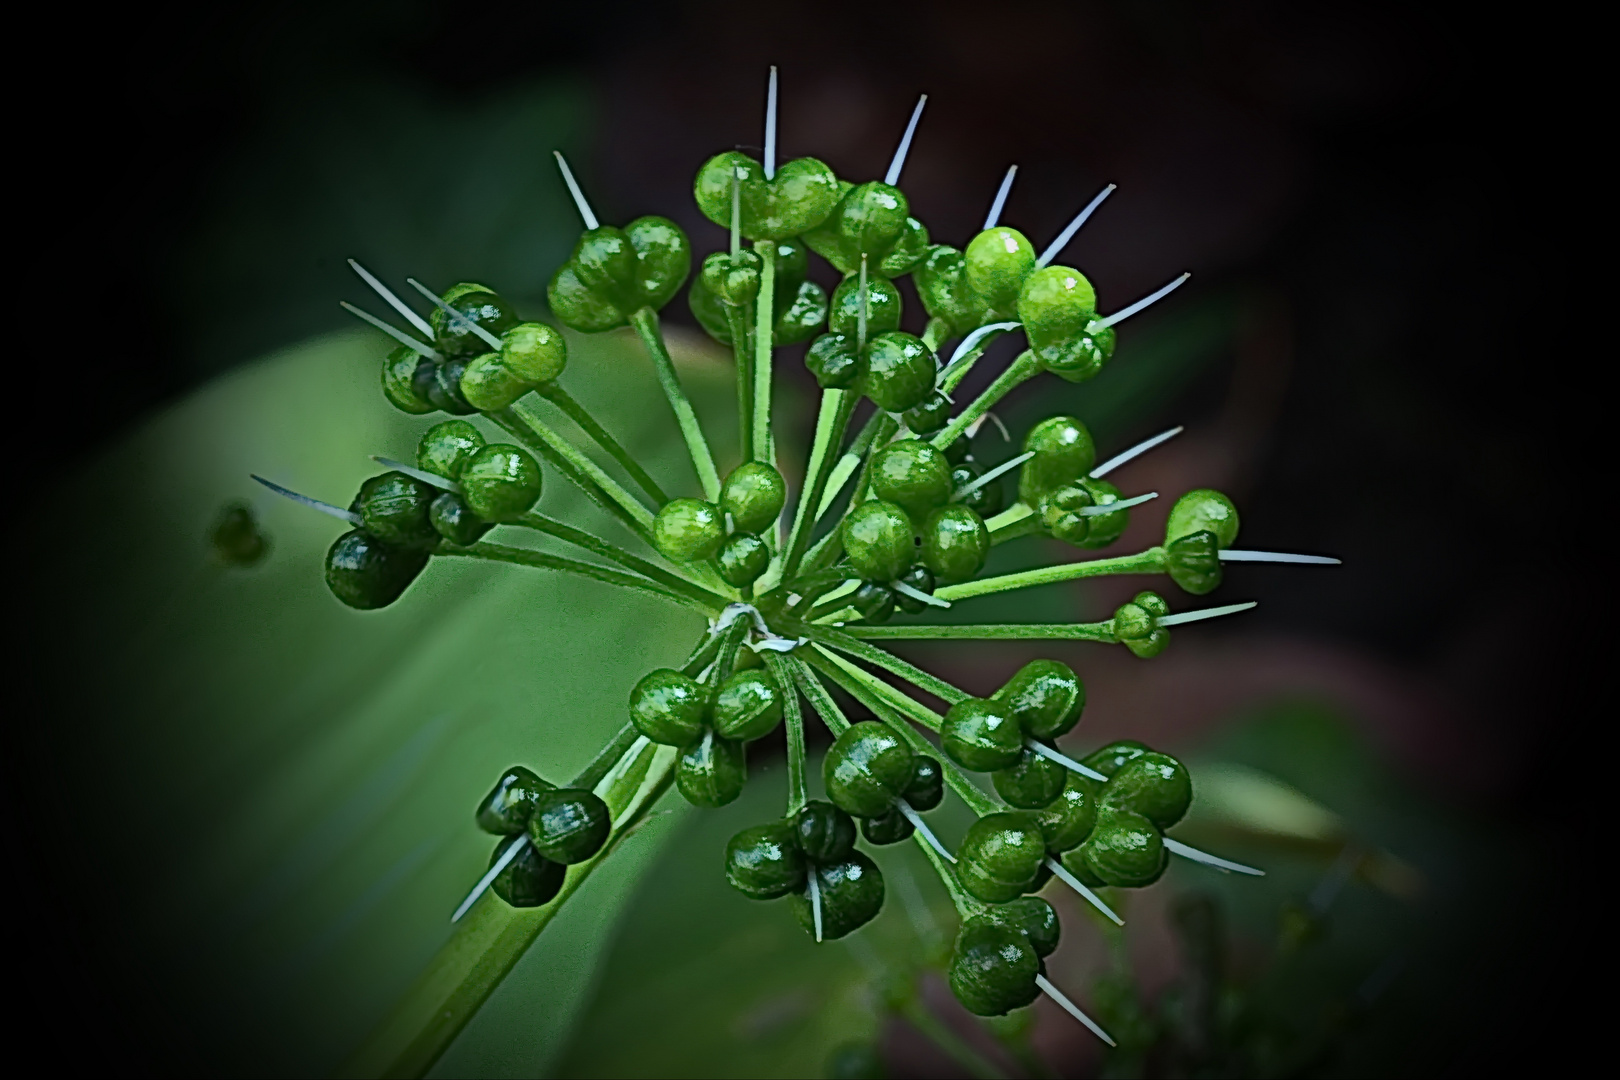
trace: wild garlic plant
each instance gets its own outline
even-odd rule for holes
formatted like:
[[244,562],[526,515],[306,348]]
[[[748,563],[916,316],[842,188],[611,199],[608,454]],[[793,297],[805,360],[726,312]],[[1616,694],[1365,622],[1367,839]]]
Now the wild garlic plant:
[[[704,162],[693,185],[698,207],[730,240],[691,274],[692,244],[675,221],[647,215],[620,227],[601,224],[560,153],[557,162],[586,230],[547,288],[551,317],[583,334],[631,326],[647,349],[692,461],[689,489],[669,492],[565,389],[566,339],[551,324],[522,320],[492,287],[460,282],[441,294],[409,279],[429,305],[425,316],[356,263],[353,267],[408,327],[343,305],[401,343],[381,365],[385,396],[408,414],[450,413],[423,433],[414,462],[387,461],[345,509],[268,485],[352,526],[327,552],[326,581],[341,602],[365,610],[394,604],[436,556],[486,560],[581,575],[703,613],[709,625],[681,664],[648,672],[627,694],[625,723],[578,776],[553,781],[522,765],[506,770],[476,810],[477,825],[498,837],[488,869],[452,917],[500,905],[541,913],[522,925],[498,920],[453,941],[373,1044],[372,1071],[423,1072],[557,910],[672,785],[692,804],[713,809],[736,799],[748,778],[748,745],[785,725],[788,795],[781,817],[738,832],[724,852],[728,882],[754,900],[784,899],[816,943],[845,936],[875,917],[884,902],[883,875],[868,850],[912,839],[929,859],[962,918],[948,972],[951,989],[972,1013],[1001,1015],[1046,994],[1107,1042],[1113,1040],[1046,977],[1044,963],[1061,932],[1054,908],[1036,895],[1054,877],[1115,923],[1121,921],[1094,889],[1150,886],[1173,854],[1230,872],[1259,873],[1189,847],[1166,834],[1187,813],[1194,787],[1181,761],[1131,740],[1075,754],[1058,749],[1087,703],[1081,676],[1059,660],[1033,660],[990,697],[978,698],[884,649],[889,640],[1102,641],[1150,658],[1167,648],[1170,627],[1254,607],[1250,602],[1176,613],[1160,593],[1145,590],[1100,622],[1057,624],[887,624],[897,611],[918,616],[992,594],[1105,575],[1163,575],[1192,597],[1211,593],[1232,561],[1331,563],[1334,559],[1233,549],[1240,521],[1231,499],[1213,490],[1191,490],[1173,504],[1162,543],[1137,552],[981,577],[992,547],[1037,534],[1090,550],[1112,545],[1149,492],[1130,496],[1106,479],[1114,469],[1179,433],[1177,427],[1101,462],[1085,424],[1060,414],[1034,425],[1015,458],[988,471],[974,460],[969,443],[996,405],[1023,382],[1045,375],[1081,384],[1112,360],[1116,325],[1170,293],[1188,274],[1112,314],[1100,314],[1091,281],[1056,259],[1111,191],[1105,187],[1043,251],[999,219],[1017,166],[1009,169],[980,232],[961,249],[933,242],[898,183],[927,98],[919,100],[884,179],[854,184],[814,157],[776,163],[776,72],[771,70],[762,161],[732,150]],[[734,356],[741,464],[724,477],[667,349],[658,317],[691,277],[690,311]],[[798,491],[789,491],[775,419],[775,349],[809,341],[806,363],[822,390]],[[621,522],[638,547],[634,551],[539,511],[547,468]],[[1020,332],[1028,346],[972,401],[952,396],[995,339]],[[811,800],[806,779],[806,709],[835,737],[822,767],[826,800]],[[977,818],[953,851],[926,823],[948,788]],[[568,558],[484,539],[498,525],[546,534],[595,558]],[[911,274],[928,317],[921,337],[904,330],[896,278]],[[806,276],[811,252],[843,275],[831,297]],[[545,407],[573,419],[600,457],[560,433]],[[1016,499],[1004,507],[1003,478],[1016,469]],[[918,699],[918,691],[947,705],[943,715]]]

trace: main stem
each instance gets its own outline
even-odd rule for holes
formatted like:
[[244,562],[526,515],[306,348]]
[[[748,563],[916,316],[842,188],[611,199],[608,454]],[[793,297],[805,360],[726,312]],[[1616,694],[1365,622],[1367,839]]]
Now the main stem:
[[541,385],[536,392],[554,404],[572,419],[594,441],[620,464],[637,484],[652,498],[655,507],[661,506],[670,499],[645,470],[607,430],[601,426],[579,402],[570,395],[554,380]]
[[753,460],[753,437],[752,418],[754,387],[750,313],[745,306],[726,304],[726,311],[732,342],[737,389],[739,441],[742,461]]
[[783,694],[787,746],[788,790],[786,816],[791,818],[807,805],[805,729],[793,665],[785,656],[772,652],[765,655],[768,668]]
[[657,376],[676,418],[706,497],[711,502],[717,502],[720,494],[720,481],[708,443],[702,432],[697,416],[681,384],[662,336],[657,315],[649,308],[642,308],[631,315],[630,320],[654,361]]
[[755,358],[753,372],[752,459],[774,465],[771,442],[772,355],[774,322],[774,299],[776,268],[776,242],[772,240],[757,240],[754,246],[763,263],[756,305],[754,342]]

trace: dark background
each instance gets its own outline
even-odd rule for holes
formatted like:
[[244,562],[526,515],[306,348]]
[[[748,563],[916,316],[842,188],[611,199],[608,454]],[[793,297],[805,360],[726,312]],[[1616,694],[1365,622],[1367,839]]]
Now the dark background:
[[[1005,218],[1043,244],[1103,182],[1121,187],[1070,250],[1114,309],[1189,268],[1188,294],[1238,296],[1235,345],[1183,392],[1180,407],[1245,504],[1248,545],[1339,553],[1354,576],[1255,580],[1274,597],[1253,616],[1261,627],[1350,644],[1434,688],[1467,736],[1414,755],[1407,766],[1460,811],[1491,823],[1530,865],[1502,865],[1504,887],[1538,887],[1575,864],[1581,786],[1545,763],[1581,730],[1563,669],[1582,627],[1564,608],[1568,583],[1527,552],[1530,542],[1556,547],[1570,412],[1549,381],[1571,351],[1555,309],[1571,278],[1543,240],[1566,179],[1552,136],[1539,135],[1556,84],[1532,37],[1443,9],[1363,4],[1040,3],[810,6],[723,3],[455,4],[353,0],[142,17],[82,45],[78,96],[28,119],[61,182],[39,193],[49,261],[70,295],[94,298],[93,330],[20,377],[32,398],[48,400],[71,371],[75,432],[31,479],[52,482],[155,410],[232,366],[344,324],[333,298],[354,294],[341,257],[395,254],[362,223],[488,155],[531,155],[540,170],[550,146],[524,146],[521,127],[494,121],[463,139],[412,140],[414,131],[441,131],[532,91],[569,109],[565,146],[604,220],[662,212],[699,231],[688,184],[698,162],[758,129],[764,67],[781,65],[783,158],[812,152],[852,178],[881,174],[919,89],[931,98],[903,183],[937,240],[960,245],[975,231],[1006,164],[1021,165]],[[44,999],[101,1000],[92,1054],[128,1071],[165,1067],[176,1054],[121,1026],[124,979],[80,957],[53,955],[33,970]],[[1488,979],[1529,1028],[1567,1008],[1561,929],[1500,926],[1517,945],[1458,980]],[[535,296],[571,241],[571,209],[544,174],[531,199],[551,220],[526,237],[519,291]],[[1440,1059],[1452,1070],[1546,1060],[1546,1047],[1500,1037],[1501,1015],[1486,1015]],[[71,924],[76,896],[33,868],[55,841],[19,825],[25,917]],[[472,217],[433,250],[437,277],[480,273],[489,223]],[[26,805],[32,736],[13,720],[10,795]],[[387,144],[383,172],[343,171],[348,147]]]

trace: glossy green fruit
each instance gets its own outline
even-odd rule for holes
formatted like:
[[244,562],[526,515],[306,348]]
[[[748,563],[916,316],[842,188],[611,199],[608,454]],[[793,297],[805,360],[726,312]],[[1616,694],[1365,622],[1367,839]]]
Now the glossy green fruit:
[[591,791],[571,788],[550,788],[537,793],[533,800],[533,811],[528,823],[529,836],[536,850],[550,860],[566,865],[584,861],[599,852],[611,831],[611,815],[605,802]]
[[[866,339],[869,344],[879,335],[898,330],[901,320],[903,304],[901,294],[891,282],[880,276],[869,274],[866,291]],[[828,330],[859,342],[861,294],[858,277],[846,277],[834,290],[828,309]]]
[[991,321],[985,301],[968,285],[964,253],[946,245],[932,245],[912,273],[922,305],[930,318],[944,321],[949,328],[947,337],[960,337]]
[[1053,802],[1063,791],[1070,770],[1024,746],[1016,764],[991,773],[994,789],[1012,807],[1038,811]]
[[792,823],[794,841],[799,850],[808,858],[819,863],[831,863],[844,860],[851,852],[856,839],[856,828],[853,818],[843,810],[829,802],[811,799],[795,816]]
[[671,669],[657,669],[643,676],[632,690],[630,697],[631,719],[638,731],[652,741],[663,745],[684,746],[696,739],[705,726],[708,698],[704,687],[695,680],[681,672]]
[[416,467],[451,480],[459,479],[466,462],[487,443],[479,430],[467,421],[455,419],[441,422],[429,428],[420,439],[416,454]]
[[935,508],[944,505],[951,493],[949,464],[941,452],[928,443],[917,439],[907,439],[892,443],[878,452],[872,460],[871,473],[872,488],[879,498],[900,505],[916,521],[921,521]]
[[1146,817],[1162,830],[1175,824],[1183,818],[1192,801],[1191,775],[1182,763],[1169,755],[1149,751],[1127,762],[1111,778],[1101,793],[1102,805],[1114,809],[1129,809]]
[[922,562],[936,577],[945,582],[965,581],[977,575],[984,565],[991,548],[991,539],[984,521],[977,512],[965,505],[958,503],[937,508],[925,519],[922,530]]
[[[512,859],[491,883],[492,891],[510,906],[519,908],[536,907],[549,902],[560,892],[566,875],[566,867],[545,858],[533,849],[533,845],[525,845],[525,849]],[[518,838],[514,836],[502,839],[495,848],[489,864],[492,868]]]
[[726,874],[729,884],[752,899],[769,901],[804,888],[807,870],[804,857],[795,845],[793,831],[786,823],[777,822],[744,829],[731,838],[726,847]]
[[1039,957],[1044,958],[1054,952],[1060,940],[1061,928],[1057,914],[1051,904],[1038,897],[1024,896],[1003,904],[993,905],[981,916],[1023,934]]
[[732,802],[740,795],[747,777],[745,744],[716,736],[711,730],[706,732],[683,749],[677,767],[676,784],[682,795],[690,802],[702,808],[714,809]]
[[942,393],[936,389],[927,399],[904,412],[901,417],[908,431],[916,433],[937,431],[945,426],[953,410],[952,402]]
[[758,536],[752,533],[739,532],[733,534],[725,540],[715,558],[716,567],[722,579],[734,587],[741,588],[751,584],[761,576],[769,566],[770,552],[765,542]]
[[479,449],[466,461],[460,477],[464,498],[473,512],[486,521],[499,522],[516,520],[533,508],[541,495],[542,477],[539,465],[526,449],[510,444],[490,444]]
[[1100,810],[1096,825],[1090,838],[1077,850],[1086,867],[1105,884],[1117,887],[1142,887],[1157,881],[1167,865],[1168,855],[1160,830],[1146,816],[1124,809],[1105,808]]
[[1218,548],[1226,549],[1236,541],[1240,524],[1237,510],[1230,498],[1213,489],[1196,489],[1183,494],[1173,506],[1167,519],[1165,538],[1166,545],[1205,530],[1215,535]]
[[678,291],[691,270],[690,242],[677,224],[667,218],[648,216],[631,221],[623,230],[607,225],[583,233],[568,261],[559,268],[548,285],[548,299],[553,315],[567,326],[585,332],[599,332],[623,325],[640,309],[660,310]]
[[917,755],[914,760],[912,778],[901,795],[909,805],[918,812],[927,812],[939,806],[942,800],[944,779],[942,767],[936,759],[925,755]]
[[436,495],[430,505],[430,520],[435,530],[443,539],[459,546],[468,546],[475,543],[493,528],[493,523],[486,522],[473,512],[461,495],[447,490]]
[[[1138,658],[1151,658],[1160,654],[1169,644],[1169,631],[1158,626],[1157,619],[1168,613],[1168,606],[1157,594],[1145,592],[1116,610],[1112,624],[1113,633]],[[1211,534],[1198,534],[1209,539]]]
[[[1129,510],[1125,509],[1112,513],[1096,515],[1088,517],[1087,535],[1078,545],[1087,549],[1098,549],[1111,544],[1123,534],[1129,523]],[[1106,480],[1082,476],[1075,483],[1088,492],[1094,505],[1103,506],[1119,501],[1123,497],[1120,489]]]
[[417,377],[418,369],[425,365],[430,373],[434,367],[434,362],[406,346],[400,346],[387,354],[382,367],[382,384],[386,397],[397,408],[409,414],[420,415],[434,411],[437,407],[420,389]]
[[941,743],[947,755],[960,766],[973,771],[988,772],[1013,766],[1020,760],[1024,747],[1024,736],[1016,717],[1005,704],[997,700],[969,698],[952,706],[945,716],[941,728]]
[[938,365],[936,356],[921,339],[903,332],[889,332],[870,340],[866,357],[866,374],[862,385],[864,393],[880,408],[890,412],[902,412],[924,401],[933,392]]
[[1209,531],[1201,531],[1182,536],[1167,544],[1165,550],[1166,571],[1173,581],[1191,595],[1205,595],[1218,587],[1223,579],[1223,569],[1218,553],[1220,549],[1216,534]]
[[362,517],[362,528],[376,538],[395,547],[430,549],[438,543],[439,537],[431,522],[430,507],[437,489],[403,473],[391,471],[365,480],[350,509]]
[[[992,517],[1001,511],[1005,504],[1005,493],[1001,477],[997,477],[985,483],[974,486],[964,494],[953,495],[954,500],[975,512],[982,520]],[[965,460],[953,466],[952,479],[953,491],[959,493],[973,485],[986,471],[975,461]]]
[[1063,852],[1079,846],[1089,837],[1095,824],[1099,791],[1099,784],[1071,770],[1064,770],[1067,774],[1065,785],[1058,798],[1035,813],[1048,851]]
[[242,568],[254,566],[261,561],[269,551],[269,540],[260,528],[251,506],[244,502],[234,502],[224,506],[209,531],[209,544],[214,556],[226,565]]
[[913,778],[915,755],[899,735],[880,722],[864,721],[852,725],[837,738],[824,759],[824,784],[829,800],[848,813],[862,817],[876,817],[886,813],[903,794]]
[[[851,851],[847,857],[835,863],[816,864],[810,871],[815,877],[821,902],[822,940],[834,940],[843,937],[868,922],[880,912],[884,898],[883,879],[878,867],[860,851]],[[813,907],[806,893],[797,893],[790,899],[796,918],[807,933],[814,933]]]
[[[817,283],[806,280],[808,265],[805,245],[796,240],[777,241],[777,258],[773,291],[773,345],[781,347],[809,340],[828,318],[828,295]],[[704,262],[705,270],[695,279],[689,292],[689,304],[700,325],[721,344],[732,345],[727,304],[752,305],[759,286],[758,271],[764,265],[756,252],[744,250],[734,257],[724,253],[711,254]],[[754,276],[749,280],[749,267]]]
[[721,685],[712,708],[711,721],[717,734],[733,740],[749,741],[761,738],[773,731],[781,721],[783,714],[782,694],[775,681],[761,669],[733,672]]
[[710,159],[701,167],[694,183],[694,196],[700,210],[709,220],[727,230],[731,227],[733,183],[738,186],[741,235],[751,240],[770,239],[781,241],[800,236],[824,222],[841,200],[841,192],[838,178],[828,166],[813,158],[799,158],[780,165],[768,181],[761,163],[737,151],[726,151]]
[[822,389],[847,389],[855,385],[865,371],[864,359],[856,347],[855,335],[828,333],[817,337],[806,354],[805,364]]
[[887,845],[897,843],[908,839],[914,831],[912,823],[897,807],[880,816],[862,819],[861,830],[862,834],[867,841],[875,845]]
[[[518,322],[516,312],[490,288],[479,284],[464,282],[453,286],[441,297],[446,304],[488,333],[499,337]],[[463,321],[452,318],[436,306],[428,318],[434,333],[433,347],[447,358],[465,360],[489,351],[486,342]]]
[[417,390],[437,409],[456,415],[468,415],[478,411],[466,400],[460,387],[460,381],[469,361],[463,358],[448,358],[425,366],[419,366],[415,377]]
[[385,607],[395,601],[427,565],[430,556],[425,550],[402,548],[387,544],[359,529],[340,536],[328,551],[325,563],[325,577],[329,588],[338,599],[348,606],[363,610]]
[[1036,506],[1042,531],[1053,538],[1078,546],[1083,545],[1089,537],[1091,518],[1080,512],[1094,505],[1089,491],[1074,483],[1043,492]]
[[995,696],[1012,712],[1025,734],[1033,738],[1052,740],[1072,730],[1079,721],[1086,702],[1085,684],[1072,669],[1059,661],[1038,658],[1020,669]]
[[[913,565],[900,574],[896,581],[897,585],[904,585],[915,592],[932,595],[936,584],[932,572],[922,565]],[[931,605],[897,588],[895,588],[895,603],[903,611],[913,614],[920,614]]]
[[1149,748],[1143,743],[1133,740],[1117,740],[1087,755],[1081,762],[1089,768],[1110,778],[1128,762],[1149,752]]
[[1041,494],[1074,483],[1096,465],[1095,443],[1087,427],[1076,418],[1069,416],[1054,416],[1038,424],[1029,431],[1023,443],[1023,451],[1036,454],[1021,467],[1019,486],[1019,498],[1032,507],[1037,505]]
[[865,621],[875,624],[886,622],[892,616],[896,606],[896,592],[886,585],[875,582],[863,582],[850,599],[850,603],[861,615]]
[[977,898],[988,903],[1002,903],[1016,898],[1032,887],[1046,857],[1045,841],[1037,818],[1031,813],[1014,811],[987,815],[970,826],[957,850],[959,877],[964,888]]
[[947,979],[956,998],[968,1011],[981,1016],[997,1016],[1031,1004],[1040,993],[1036,978],[1041,973],[1040,960],[1027,934],[994,918],[976,916],[965,921],[956,939]]
[[560,376],[566,366],[566,346],[561,334],[548,325],[527,321],[509,329],[501,336],[502,346],[498,352],[486,352],[469,362],[460,379],[461,395],[479,411],[492,412],[505,408],[533,389]]
[[535,797],[551,786],[532,771],[522,766],[513,766],[504,772],[491,790],[479,804],[475,816],[478,827],[484,831],[498,835],[513,836],[523,833],[533,812]]
[[869,272],[891,277],[908,272],[920,261],[927,248],[927,230],[909,216],[909,202],[899,189],[880,181],[846,187],[836,208],[819,227],[805,232],[804,241],[845,276],[858,273],[863,255],[867,257]]
[[694,285],[701,285],[726,304],[743,307],[756,302],[764,262],[759,254],[744,247],[736,253],[716,252],[705,257]]
[[654,521],[654,541],[660,552],[675,562],[694,562],[708,559],[716,554],[726,538],[722,513],[715,505],[695,498],[678,498],[670,501],[661,508]]
[[841,526],[845,550],[850,564],[862,580],[882,583],[894,580],[912,564],[915,548],[911,521],[905,510],[896,504],[874,499],[862,503],[847,515]]
[[775,522],[781,512],[786,496],[786,485],[780,473],[772,466],[763,462],[751,461],[741,465],[727,476],[721,492],[721,510],[732,515],[735,528],[746,532],[759,533]]
[[1021,292],[1027,280],[1035,271],[1036,254],[1028,239],[1016,230],[1006,227],[996,227],[981,232],[970,241],[964,253],[964,275],[969,288],[981,299],[992,315],[1010,315],[1017,309],[1022,314],[1019,304]]
[[1031,273],[1023,285],[1017,304],[1019,320],[1023,323],[1030,347],[1046,369],[1074,382],[1091,377],[1101,369],[1101,362],[1090,345],[1088,330],[1096,315],[1096,297],[1092,284],[1076,269],[1060,266],[1049,266]]

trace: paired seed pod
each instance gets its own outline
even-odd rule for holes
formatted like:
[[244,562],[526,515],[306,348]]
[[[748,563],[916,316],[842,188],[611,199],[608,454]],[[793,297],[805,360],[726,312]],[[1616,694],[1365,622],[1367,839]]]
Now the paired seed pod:
[[650,741],[682,748],[675,781],[684,796],[696,805],[714,808],[731,802],[740,794],[747,777],[745,743],[766,736],[782,721],[782,691],[765,671],[755,668],[734,671],[714,690],[673,669],[657,669],[640,679],[630,696],[631,721]]
[[[736,834],[726,846],[727,881],[750,898],[766,900],[792,895],[796,916],[808,932],[815,933],[815,906],[820,906],[821,936],[824,940],[841,937],[876,917],[885,896],[882,875],[874,863],[854,848],[855,828],[851,816],[832,804],[813,800],[790,820],[752,827]],[[817,895],[813,902],[809,894],[812,875]]]
[[1155,752],[1140,743],[1128,740],[1112,743],[1088,756],[1083,763],[1110,778],[1097,794],[1094,828],[1084,842],[1064,855],[1063,864],[1086,884],[1136,888],[1151,884],[1161,876],[1169,859],[1162,831],[1182,819],[1191,801],[1191,779],[1184,765],[1172,756]]
[[1023,323],[1030,348],[1045,369],[1070,382],[1080,382],[1095,376],[1114,352],[1116,337],[1114,330],[1097,319],[1095,289],[1082,273],[1070,267],[1048,266],[1028,274],[1021,284],[1016,306],[1019,321]]
[[[463,416],[479,410],[463,393],[462,379],[473,359],[489,352],[486,342],[468,326],[468,322],[499,338],[518,326],[516,312],[495,293],[481,284],[464,282],[456,284],[442,296],[443,301],[467,320],[455,319],[437,307],[429,318],[435,350],[441,354],[438,359],[426,357],[404,346],[391,352],[383,364],[382,381],[385,394],[396,407],[413,414],[423,414],[437,410]],[[562,353],[547,353],[545,362],[561,369]]]
[[534,907],[550,901],[560,891],[567,865],[588,860],[602,850],[611,830],[611,815],[605,803],[589,790],[556,788],[525,767],[515,766],[505,771],[479,806],[475,816],[480,829],[504,837],[491,858],[492,867],[520,837],[527,836],[529,843],[496,877],[491,885],[500,897],[514,907]]
[[802,235],[822,224],[838,205],[842,194],[838,180],[832,169],[817,159],[807,157],[789,161],[776,168],[774,176],[768,179],[761,162],[734,150],[715,155],[700,168],[694,183],[694,195],[700,211],[712,222],[728,230],[732,224],[733,190],[737,190],[740,234],[748,239],[785,241]]
[[943,796],[943,774],[938,762],[927,756],[914,754],[907,743],[886,725],[876,721],[862,721],[845,730],[829,750],[823,765],[824,784],[829,797],[838,808],[863,820],[863,832],[869,841],[880,844],[894,843],[909,837],[914,827],[898,806],[901,799],[917,813],[937,808]]
[[1027,435],[1022,449],[1035,455],[1022,466],[1019,484],[1020,499],[1036,511],[1041,528],[1048,535],[1086,549],[1102,548],[1119,538],[1129,523],[1128,510],[1102,514],[1092,513],[1093,508],[1120,501],[1121,491],[1110,482],[1088,476],[1096,461],[1095,445],[1089,430],[1078,420],[1069,416],[1054,416],[1033,427]]
[[777,469],[762,462],[746,462],[726,477],[718,505],[694,498],[674,499],[662,506],[654,522],[654,541],[660,552],[673,561],[683,563],[712,559],[725,581],[739,588],[749,585],[768,569],[770,553],[760,534],[772,526],[780,515],[786,496],[786,485]]
[[1044,958],[1057,948],[1060,929],[1055,911],[1043,899],[1028,897],[1002,904],[965,920],[956,940],[947,976],[954,994],[967,1010],[982,1016],[998,1016],[1031,1003],[1040,992],[1035,978],[1044,972]]
[[1226,495],[1210,489],[1196,489],[1181,496],[1172,508],[1166,524],[1165,547],[1166,569],[1173,581],[1192,595],[1204,595],[1218,587],[1223,577],[1219,551],[1230,547],[1237,537],[1240,523],[1236,507]]
[[847,277],[858,273],[864,256],[870,274],[889,279],[907,274],[919,265],[928,251],[929,239],[927,229],[909,214],[909,202],[898,188],[885,182],[871,182],[858,185],[839,180],[840,200],[824,221],[804,234],[804,242]]
[[687,237],[675,222],[657,215],[638,218],[621,229],[607,225],[586,230],[568,259],[554,274],[548,286],[548,299],[552,312],[566,327],[585,332],[601,332],[626,324],[635,312],[645,309],[659,311],[676,295],[691,270],[691,249]]
[[1158,620],[1169,614],[1168,604],[1156,593],[1145,591],[1117,609],[1112,624],[1113,634],[1135,655],[1141,658],[1151,658],[1160,654],[1168,645],[1169,631],[1158,625]]
[[[763,260],[755,251],[743,250],[734,255],[718,251],[706,257],[688,295],[690,310],[707,333],[723,345],[733,345],[728,307],[752,308],[758,293]],[[806,279],[809,264],[805,247],[796,239],[776,241],[776,260],[772,302],[773,310],[772,345],[785,346],[809,340],[827,320],[828,298],[824,288]]]
[[[880,410],[901,413],[928,400],[933,393],[939,363],[932,349],[918,337],[895,329],[899,320],[897,292],[892,305],[874,303],[868,316],[866,348],[859,346],[858,326],[849,320],[848,305],[840,295],[846,287],[842,285],[835,294],[829,319],[830,331],[815,340],[804,358],[807,367],[823,389],[853,389],[867,396]],[[882,287],[894,288],[880,278],[869,281],[869,295],[877,297]]]
[[1035,660],[1021,669],[991,699],[966,699],[950,708],[941,726],[941,743],[950,758],[968,770],[991,772],[998,792],[1012,805],[1033,810],[1047,805],[1063,791],[1067,769],[1029,749],[1032,741],[1048,745],[1077,725],[1086,701],[1083,681],[1068,666],[1053,660]]

